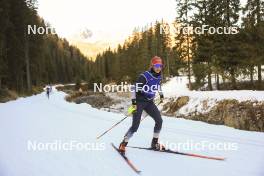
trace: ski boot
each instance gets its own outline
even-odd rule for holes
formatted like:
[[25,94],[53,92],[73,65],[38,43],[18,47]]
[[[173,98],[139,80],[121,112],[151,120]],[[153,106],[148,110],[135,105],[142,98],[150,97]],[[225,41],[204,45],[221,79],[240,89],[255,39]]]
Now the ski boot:
[[151,145],[151,149],[152,149],[156,151],[164,151],[165,150],[165,146],[161,145],[163,144],[158,143],[158,138],[153,138],[152,141]]
[[122,141],[119,146],[119,152],[124,155],[125,153],[126,147],[128,143],[129,142]]

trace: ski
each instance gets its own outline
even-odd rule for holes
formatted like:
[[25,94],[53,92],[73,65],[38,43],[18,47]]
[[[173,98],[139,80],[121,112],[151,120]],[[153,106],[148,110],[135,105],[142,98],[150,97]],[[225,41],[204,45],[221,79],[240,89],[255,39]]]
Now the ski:
[[142,173],[141,172],[141,171],[137,169],[127,157],[125,154],[120,153],[118,148],[112,143],[111,144],[112,146],[121,156],[130,167],[130,168],[138,174]]
[[198,154],[186,153],[175,151],[168,149],[167,149],[160,151],[151,149],[153,148],[142,147],[130,146],[126,146],[128,147],[138,149],[148,150],[161,152],[168,153],[177,154],[181,155],[190,156],[194,157],[207,159],[216,160],[222,161],[226,159],[225,158],[219,157],[215,157],[200,155]]

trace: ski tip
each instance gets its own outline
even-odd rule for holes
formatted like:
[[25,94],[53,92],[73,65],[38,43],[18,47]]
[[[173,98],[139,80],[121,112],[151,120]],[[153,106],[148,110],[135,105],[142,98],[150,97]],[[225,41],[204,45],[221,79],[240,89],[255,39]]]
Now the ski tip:
[[228,158],[220,157],[205,157],[205,158],[214,160],[223,161],[224,161]]
[[220,161],[226,161],[227,158],[219,158]]
[[225,161],[226,159],[227,158],[223,158],[213,157],[209,157],[206,159],[209,159],[221,161]]
[[141,171],[136,171],[137,174],[141,175]]

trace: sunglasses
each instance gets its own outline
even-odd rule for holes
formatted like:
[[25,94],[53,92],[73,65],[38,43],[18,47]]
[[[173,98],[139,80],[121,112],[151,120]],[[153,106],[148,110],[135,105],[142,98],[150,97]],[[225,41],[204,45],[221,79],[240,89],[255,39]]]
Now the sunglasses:
[[162,68],[164,66],[161,64],[154,64],[153,67],[158,68]]

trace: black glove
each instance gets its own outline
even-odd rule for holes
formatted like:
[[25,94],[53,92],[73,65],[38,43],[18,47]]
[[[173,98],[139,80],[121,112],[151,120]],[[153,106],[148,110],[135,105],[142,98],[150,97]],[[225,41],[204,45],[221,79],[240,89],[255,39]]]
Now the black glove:
[[162,94],[160,94],[160,102],[162,103],[164,99],[164,95]]
[[132,105],[136,105],[136,99],[132,99]]

